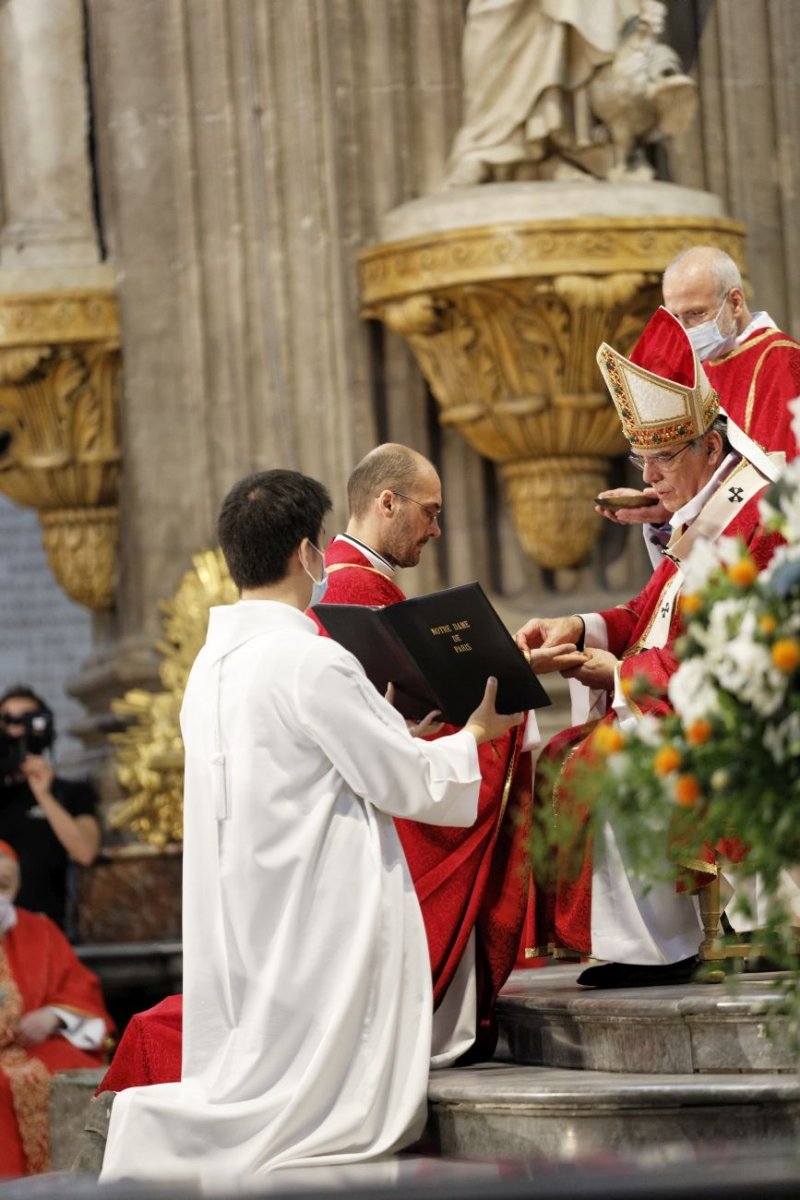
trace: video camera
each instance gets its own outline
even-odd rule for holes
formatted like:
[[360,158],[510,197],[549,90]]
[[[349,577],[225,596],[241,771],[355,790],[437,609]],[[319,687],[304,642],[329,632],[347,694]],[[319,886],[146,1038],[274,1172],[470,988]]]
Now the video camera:
[[[53,715],[47,708],[26,713],[12,719],[7,715],[0,716],[0,779],[7,777],[17,771],[28,755],[39,755],[52,746],[54,738],[54,726]],[[19,736],[11,736],[5,727],[9,724],[23,727],[23,733]]]

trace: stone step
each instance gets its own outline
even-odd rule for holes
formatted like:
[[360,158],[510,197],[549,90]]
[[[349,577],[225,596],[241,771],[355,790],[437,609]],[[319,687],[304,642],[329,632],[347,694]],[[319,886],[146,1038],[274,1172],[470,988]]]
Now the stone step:
[[737,975],[718,985],[700,984],[609,990],[583,989],[574,981],[583,966],[571,964],[513,973],[498,1001],[498,1020],[507,1058],[517,1064],[635,1074],[666,1074],[792,1072],[798,1068],[776,1010],[778,1002],[774,975]]
[[477,1158],[522,1155],[564,1160],[613,1156],[636,1150],[672,1147],[677,1155],[715,1143],[746,1141],[784,1145],[800,1133],[800,1081],[797,1076],[770,1074],[665,1074],[646,1076],[493,1063],[473,1067],[441,1070],[432,1074],[429,1087],[429,1131],[445,1156]]

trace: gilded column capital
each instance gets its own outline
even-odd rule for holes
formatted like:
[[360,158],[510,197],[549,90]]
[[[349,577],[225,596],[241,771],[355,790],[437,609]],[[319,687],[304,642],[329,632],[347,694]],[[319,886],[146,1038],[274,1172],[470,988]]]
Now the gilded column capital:
[[91,287],[40,292],[0,293],[0,489],[15,502],[38,510],[51,569],[68,596],[97,611],[112,606],[118,523],[116,507],[120,461],[118,421],[120,365],[120,339],[116,299],[112,289]]

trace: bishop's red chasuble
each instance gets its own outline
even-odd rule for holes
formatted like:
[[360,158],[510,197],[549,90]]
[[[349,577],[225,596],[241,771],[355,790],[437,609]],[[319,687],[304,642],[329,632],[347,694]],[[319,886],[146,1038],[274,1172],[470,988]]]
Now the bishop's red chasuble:
[[[579,826],[587,813],[577,807],[568,787],[578,764],[592,764],[593,752],[589,735],[599,722],[568,729],[555,736],[544,749],[538,765],[535,792],[538,800],[570,813],[571,844],[562,847],[556,889],[537,899],[536,909],[541,918],[538,933],[542,942],[588,955],[592,953],[591,936],[592,848]],[[666,557],[637,597],[623,605],[600,613],[607,627],[609,651],[621,660],[620,673],[622,680],[644,675],[658,695],[637,700],[638,712],[660,716],[671,710],[665,690],[677,667],[673,644],[684,628],[675,587],[676,565]],[[765,532],[759,521],[759,499],[762,492],[742,504],[723,531],[724,537],[742,537],[760,571],[766,566],[782,540],[778,534]],[[651,627],[658,618],[667,596],[671,596],[671,614],[665,644],[658,648],[644,648]],[[695,886],[702,886],[711,876],[701,868],[715,861],[714,847],[699,848],[692,865]],[[745,848],[735,839],[730,839],[716,849],[733,859],[741,858]],[[601,719],[606,723],[614,723],[616,716],[612,709]],[[737,504],[734,489],[732,503]]]

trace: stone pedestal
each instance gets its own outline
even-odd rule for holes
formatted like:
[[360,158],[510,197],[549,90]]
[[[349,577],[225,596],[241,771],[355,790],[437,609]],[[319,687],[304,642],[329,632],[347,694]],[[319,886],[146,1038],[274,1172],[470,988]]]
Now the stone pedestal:
[[97,1176],[101,1168],[109,1117],[112,1094],[105,1095],[94,1102],[92,1098],[105,1073],[104,1067],[93,1069],[68,1070],[57,1073],[52,1080],[50,1100],[50,1131],[51,1171],[58,1172],[76,1171]]
[[430,1129],[442,1153],[474,1158],[522,1154],[560,1161],[602,1155],[614,1162],[644,1147],[654,1153],[668,1145],[670,1155],[710,1153],[716,1144],[744,1141],[778,1144],[800,1133],[800,1090],[796,1057],[782,1038],[777,997],[771,976],[738,976],[727,985],[702,984],[602,991],[580,988],[575,981],[581,966],[569,965],[514,972],[500,995],[497,1011],[501,1037],[498,1060],[473,1068],[433,1072],[429,1085]]
[[94,217],[85,46],[84,7],[80,0],[9,0],[0,7],[0,143],[2,147],[2,230],[0,234],[0,267],[8,268],[94,265],[100,259],[100,249]]
[[181,846],[170,846],[158,853],[148,846],[134,845],[118,849],[106,850],[91,867],[82,868],[80,873],[78,934],[80,943],[98,944],[179,941],[181,936]]
[[601,990],[576,987],[575,979],[582,966],[562,966],[514,973],[504,989],[497,1006],[498,1021],[513,1062],[550,1068],[651,1075],[723,1073],[795,1072],[798,1063],[785,1038],[778,1014],[779,1002],[773,976],[739,975],[720,985],[698,984],[675,986]]

